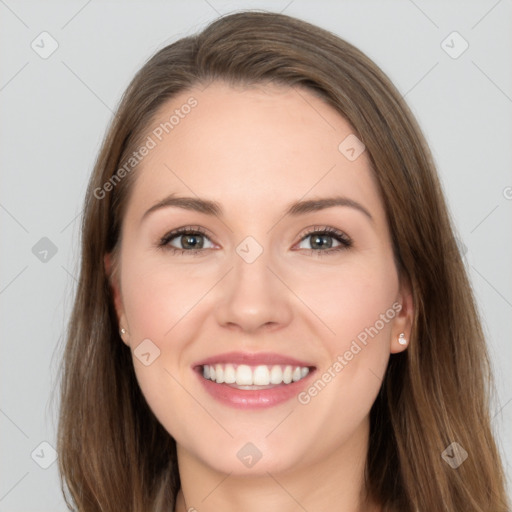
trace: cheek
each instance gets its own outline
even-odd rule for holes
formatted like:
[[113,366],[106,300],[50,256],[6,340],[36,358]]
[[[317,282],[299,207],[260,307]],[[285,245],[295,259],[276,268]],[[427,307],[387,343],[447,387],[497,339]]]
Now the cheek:
[[308,298],[311,309],[320,317],[325,328],[317,332],[322,332],[322,347],[328,353],[319,371],[316,383],[303,397],[303,403],[315,401],[320,410],[329,411],[329,404],[337,403],[339,407],[330,410],[333,415],[354,418],[362,418],[368,412],[378,392],[386,369],[390,354],[390,340],[394,320],[397,314],[398,275],[392,259],[367,259],[364,265],[356,264],[344,267],[333,268],[330,275],[323,275],[321,280],[316,281],[317,286],[313,286],[311,279],[302,281],[299,293]]
[[124,266],[122,278],[123,288],[123,301],[125,310],[129,323],[131,334],[141,339],[146,338],[161,340],[168,335],[194,307],[215,281],[213,276],[203,270],[200,276],[196,270],[173,267],[164,263],[149,260],[145,261],[141,258],[127,262]]
[[[184,390],[184,383],[188,382],[190,369],[187,357],[188,344],[194,339],[194,323],[189,320],[194,318],[195,306],[200,298],[211,286],[209,276],[191,276],[190,272],[170,267],[167,262],[156,261],[141,256],[123,260],[122,277],[124,310],[128,321],[134,368],[139,386],[149,406],[160,422],[170,434],[179,439],[187,439],[186,423],[177,419],[173,411],[187,411],[187,419],[202,425],[204,412],[198,409],[196,401]],[[145,351],[151,353],[151,362],[147,366],[138,356],[142,351],[137,348],[141,342],[147,343],[148,338],[152,342]]]
[[[312,268],[307,273],[303,272],[289,277],[289,281],[294,283],[294,290],[324,326],[321,331],[325,346],[329,349],[331,356],[337,355],[340,350],[348,349],[351,341],[358,338],[363,342],[368,334],[367,329],[371,329],[372,337],[389,338],[392,321],[397,314],[392,307],[396,299],[399,287],[397,272],[391,257],[369,257],[365,259],[358,257],[336,266]],[[377,328],[378,334],[372,329]]]

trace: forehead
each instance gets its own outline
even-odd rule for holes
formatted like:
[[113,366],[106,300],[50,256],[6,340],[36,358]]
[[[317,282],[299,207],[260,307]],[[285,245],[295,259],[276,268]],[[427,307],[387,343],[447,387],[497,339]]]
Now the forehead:
[[152,148],[138,166],[131,202],[137,207],[146,206],[171,193],[199,196],[217,201],[236,212],[241,210],[255,212],[263,208],[272,208],[305,197],[338,193],[375,203],[374,208],[378,208],[379,199],[366,151],[353,161],[340,150],[340,144],[354,136],[352,127],[335,109],[304,88],[268,85],[235,88],[221,82],[214,82],[204,89],[195,88],[181,93],[161,107],[147,133],[152,141]]

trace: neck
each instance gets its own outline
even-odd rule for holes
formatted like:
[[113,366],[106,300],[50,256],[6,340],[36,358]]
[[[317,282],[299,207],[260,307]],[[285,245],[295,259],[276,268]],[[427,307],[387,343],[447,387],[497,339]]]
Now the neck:
[[313,464],[292,469],[283,473],[273,473],[267,470],[256,476],[239,476],[233,473],[221,473],[206,465],[178,444],[178,464],[180,473],[181,487],[177,497],[175,512],[212,512],[220,510],[224,512],[239,511],[250,512],[271,511],[288,512],[321,510],[325,512],[375,512],[379,510],[374,504],[369,504],[364,498],[365,489],[364,474],[368,441],[368,425],[362,426],[357,436]]

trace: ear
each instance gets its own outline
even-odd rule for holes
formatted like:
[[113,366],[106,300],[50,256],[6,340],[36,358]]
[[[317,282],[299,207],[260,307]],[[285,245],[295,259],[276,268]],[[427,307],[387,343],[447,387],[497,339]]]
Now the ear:
[[[112,295],[118,321],[119,331],[122,327],[127,331],[127,326],[121,294],[118,272],[115,271],[112,254],[109,253],[104,256],[104,266],[109,285]],[[128,332],[120,335],[124,342],[128,345]]]
[[[401,279],[400,289],[396,303],[396,307],[397,313],[394,320],[390,344],[390,353],[399,353],[407,349],[412,331],[412,326],[414,315],[414,302],[410,284],[408,279]],[[399,343],[399,337],[402,332],[407,343],[403,344]]]

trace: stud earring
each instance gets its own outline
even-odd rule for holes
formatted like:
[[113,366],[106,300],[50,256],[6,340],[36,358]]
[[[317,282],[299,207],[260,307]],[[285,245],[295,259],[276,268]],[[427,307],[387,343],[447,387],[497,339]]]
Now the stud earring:
[[398,338],[398,343],[403,346],[407,344],[407,340],[404,333],[400,333],[399,337]]
[[122,328],[120,330],[120,334],[122,335],[126,334],[126,329]]

